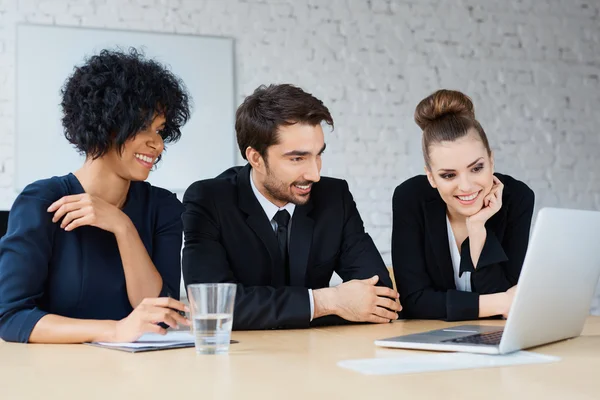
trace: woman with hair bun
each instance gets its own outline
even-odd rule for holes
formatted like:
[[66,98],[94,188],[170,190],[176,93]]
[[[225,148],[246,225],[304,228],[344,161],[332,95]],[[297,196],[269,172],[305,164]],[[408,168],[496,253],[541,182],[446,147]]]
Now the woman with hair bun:
[[415,109],[415,121],[423,131],[422,144],[426,175],[419,175],[409,179],[397,187],[393,196],[393,218],[392,251],[393,268],[405,318],[459,320],[467,320],[508,314],[527,248],[534,203],[534,193],[526,184],[507,175],[494,173],[494,159],[484,130],[476,119],[473,104],[469,97],[457,91],[439,90],[421,101]]
[[166,143],[178,141],[181,128],[190,117],[188,95],[182,82],[160,64],[132,49],[128,52],[103,50],[75,68],[62,89],[62,121],[66,138],[86,159],[83,165],[74,173],[33,182],[22,191],[15,201],[10,212],[7,232],[0,242],[0,337],[6,341],[42,343],[76,343],[98,341],[129,342],[147,332],[166,333],[164,326],[190,325],[178,312],[187,309],[178,299],[181,273],[180,260],[183,206],[173,193],[144,182],[159,159]]

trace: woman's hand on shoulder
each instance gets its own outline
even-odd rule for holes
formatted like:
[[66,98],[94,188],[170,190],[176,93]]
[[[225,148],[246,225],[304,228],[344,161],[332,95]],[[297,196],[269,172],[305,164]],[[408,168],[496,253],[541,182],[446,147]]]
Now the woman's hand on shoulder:
[[46,210],[54,214],[52,220],[55,223],[61,221],[60,227],[66,231],[70,231],[79,227],[87,225],[96,227],[110,232],[115,233],[120,229],[125,227],[131,222],[127,216],[117,207],[99,198],[86,193],[81,194],[65,196],[55,202]]
[[475,214],[467,218],[467,229],[470,231],[476,229],[483,228],[486,221],[498,212],[502,206],[502,198],[504,186],[502,182],[495,176],[493,176],[494,183],[489,193],[483,198],[483,206],[481,210]]
[[191,325],[190,321],[178,312],[189,312],[189,308],[181,302],[171,298],[164,297],[162,298],[149,298],[145,299],[125,318],[116,323],[114,334],[112,337],[112,342],[131,342],[136,340],[145,333],[151,333],[166,334],[166,329],[157,324],[162,323],[176,329],[178,325],[189,326]]

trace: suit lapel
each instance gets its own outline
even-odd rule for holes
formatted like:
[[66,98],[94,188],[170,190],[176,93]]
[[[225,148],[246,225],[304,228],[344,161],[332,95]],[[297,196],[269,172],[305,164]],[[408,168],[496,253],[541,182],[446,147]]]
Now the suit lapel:
[[278,287],[285,285],[285,272],[282,267],[282,262],[276,236],[269,220],[253,192],[250,182],[250,168],[249,163],[238,172],[238,204],[241,210],[247,214],[246,222],[259,238],[267,249],[271,260],[272,282],[273,286]]
[[306,205],[296,207],[292,218],[291,233],[289,247],[290,277],[290,282],[291,286],[298,286],[305,287],[307,265],[311,248],[314,224],[314,220],[307,215],[312,209],[312,201],[310,200]]
[[425,213],[426,235],[428,235],[431,243],[435,258],[446,286],[447,288],[456,289],[454,278],[454,271],[451,260],[448,235],[447,235],[446,212],[446,204],[440,199],[435,199],[425,203],[424,209]]

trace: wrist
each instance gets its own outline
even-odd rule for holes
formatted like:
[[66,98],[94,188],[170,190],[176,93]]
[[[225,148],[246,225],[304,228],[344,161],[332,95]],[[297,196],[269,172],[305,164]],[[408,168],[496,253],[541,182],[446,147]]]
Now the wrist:
[[503,292],[495,294],[497,300],[495,303],[495,315],[504,315],[508,313],[510,306],[510,297],[507,293]]
[[486,232],[485,226],[485,222],[477,221],[468,221],[466,225],[469,237],[476,236],[484,235]]
[[314,319],[328,315],[336,314],[337,312],[336,297],[338,288],[334,287],[329,288],[317,289],[313,290],[314,310]]
[[112,342],[116,341],[117,333],[116,335],[118,321],[110,320],[103,321],[99,321],[97,332],[94,336],[91,341],[94,342]]
[[509,295],[506,291],[501,294],[503,295],[502,302],[502,310],[501,314],[503,315],[507,315],[509,313],[512,303],[513,296]]
[[114,235],[118,238],[121,237],[126,237],[131,234],[135,231],[137,231],[131,220],[123,213],[121,220],[120,218],[113,230]]
[[492,316],[500,315],[504,315],[508,313],[511,304],[510,297],[507,293],[503,292],[498,293],[481,295],[479,297],[479,317],[482,318]]

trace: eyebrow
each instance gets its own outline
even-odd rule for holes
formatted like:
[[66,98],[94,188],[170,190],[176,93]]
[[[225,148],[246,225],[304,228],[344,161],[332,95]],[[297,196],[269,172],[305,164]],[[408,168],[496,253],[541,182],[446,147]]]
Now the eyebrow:
[[[483,157],[481,157],[476,160],[468,165],[467,168],[469,168],[473,166],[483,159]],[[452,169],[439,169],[438,172],[450,172],[455,171]]]
[[[313,154],[310,151],[294,150],[283,154],[285,155],[283,156],[305,156]],[[326,144],[324,144],[322,148],[319,152],[318,155],[322,154],[325,150],[326,148]]]

